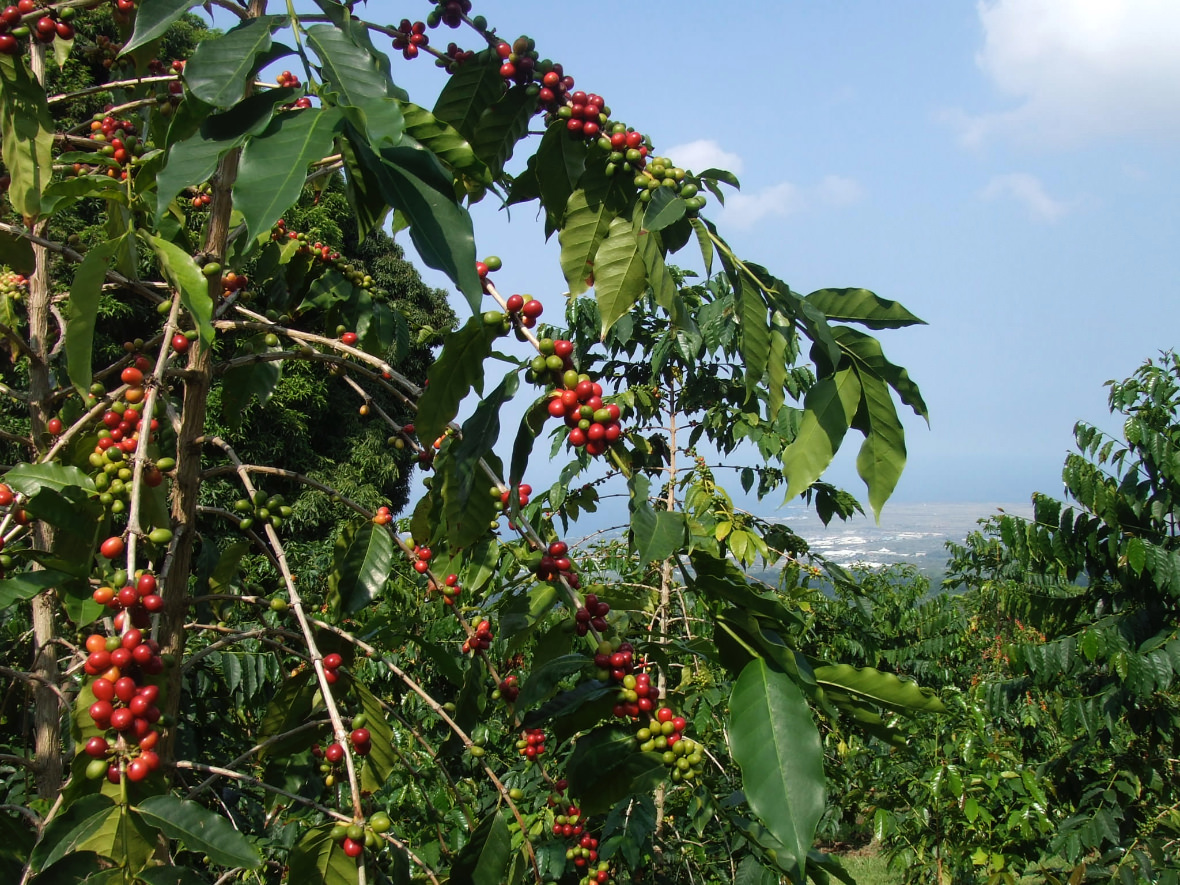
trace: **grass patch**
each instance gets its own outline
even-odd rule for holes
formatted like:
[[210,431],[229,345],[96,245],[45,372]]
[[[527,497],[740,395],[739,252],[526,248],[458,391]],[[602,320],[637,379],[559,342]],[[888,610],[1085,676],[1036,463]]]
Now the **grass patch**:
[[840,862],[847,869],[858,885],[900,885],[901,879],[893,871],[889,870],[885,855],[870,850],[854,852],[840,856]]

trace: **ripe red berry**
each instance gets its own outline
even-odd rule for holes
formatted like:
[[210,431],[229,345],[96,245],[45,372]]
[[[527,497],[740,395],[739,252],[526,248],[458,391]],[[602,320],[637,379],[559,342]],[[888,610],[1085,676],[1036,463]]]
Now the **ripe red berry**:
[[534,299],[523,304],[521,311],[524,316],[528,318],[535,319],[539,317],[543,311],[543,306],[539,300]]
[[363,853],[364,847],[363,841],[357,841],[346,836],[342,845],[343,850],[346,855],[351,858],[359,857]]
[[183,333],[177,332],[172,337],[171,342],[173,350],[181,354],[185,353],[190,349],[191,341]]
[[330,653],[324,657],[323,662],[324,667],[329,670],[334,670],[338,668],[342,665],[342,657],[337,653]]
[[344,748],[338,743],[333,743],[326,748],[325,753],[325,757],[328,761],[333,763],[338,762],[344,757]]

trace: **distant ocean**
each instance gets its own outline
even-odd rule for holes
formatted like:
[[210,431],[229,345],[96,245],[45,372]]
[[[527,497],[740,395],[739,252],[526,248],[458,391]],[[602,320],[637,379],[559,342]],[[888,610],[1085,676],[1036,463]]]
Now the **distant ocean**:
[[879,525],[871,516],[855,518],[846,522],[834,519],[826,528],[813,511],[798,505],[788,506],[766,518],[772,522],[786,524],[807,541],[813,551],[843,566],[860,565],[877,568],[897,563],[912,563],[935,584],[942,579],[948,559],[946,541],[960,542],[979,527],[978,521],[1001,512],[1024,517],[1032,517],[1031,503],[891,503],[885,504]]

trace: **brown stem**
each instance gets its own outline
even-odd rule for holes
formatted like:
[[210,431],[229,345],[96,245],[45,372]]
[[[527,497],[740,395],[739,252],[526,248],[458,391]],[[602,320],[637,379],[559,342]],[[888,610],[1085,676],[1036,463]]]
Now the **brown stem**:
[[[676,509],[677,447],[676,396],[677,390],[675,383],[669,383],[667,401],[669,412],[669,464],[665,499],[666,509],[670,512]],[[660,635],[667,635],[669,613],[673,580],[673,564],[670,558],[662,562],[661,569],[658,615]],[[661,781],[655,790],[654,801],[656,814],[655,819],[655,838],[659,838],[665,817],[666,795],[666,783]],[[661,699],[667,697],[667,674],[661,666],[658,671],[657,683]]]

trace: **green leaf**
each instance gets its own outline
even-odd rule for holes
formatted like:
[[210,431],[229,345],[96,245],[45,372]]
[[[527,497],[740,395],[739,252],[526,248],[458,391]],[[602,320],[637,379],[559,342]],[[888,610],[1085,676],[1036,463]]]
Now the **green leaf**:
[[353,682],[353,690],[360,702],[362,710],[366,717],[371,739],[371,750],[367,756],[361,773],[362,789],[373,792],[380,790],[392,773],[398,768],[400,761],[394,750],[394,734],[387,721],[385,712],[376,696],[358,680]]
[[364,48],[355,43],[343,30],[329,24],[317,24],[306,28],[308,43],[319,57],[326,95],[337,106],[357,109],[364,122],[363,127],[372,145],[377,149],[398,144],[405,130],[404,123],[396,96],[399,91],[392,84],[379,61]]
[[1146,547],[1143,540],[1138,537],[1132,537],[1127,544],[1125,555],[1128,563],[1137,575],[1141,575],[1146,563]]
[[41,195],[52,179],[52,144],[55,127],[47,104],[45,91],[29,71],[24,56],[0,55],[0,152],[11,181],[7,191],[11,204],[29,227],[42,214]]
[[642,563],[666,560],[682,547],[686,540],[686,527],[685,514],[680,512],[654,511],[649,499],[650,481],[644,474],[635,473],[630,480],[631,543]]
[[579,189],[572,193],[565,207],[564,220],[561,224],[558,235],[561,246],[560,263],[571,296],[577,296],[587,291],[594,278],[595,257],[611,226],[618,213],[608,201],[589,202],[585,190]]
[[126,184],[105,175],[95,175],[91,174],[74,177],[53,182],[42,193],[42,211],[49,216],[68,208],[72,208],[83,199],[92,198],[112,200],[123,205],[127,204]]
[[491,352],[491,346],[498,336],[498,330],[491,329],[483,323],[481,316],[474,316],[460,329],[446,336],[441,353],[428,372],[428,384],[419,401],[416,426],[419,437],[429,444],[442,434],[446,426],[457,416],[461,402],[472,388],[482,395],[483,363]]
[[205,347],[212,343],[213,333],[212,320],[213,304],[208,292],[209,282],[189,252],[167,240],[148,233],[144,234],[153,250],[161,270],[172,286],[179,291],[182,303],[196,321],[200,340]]
[[52,587],[56,587],[63,583],[74,580],[74,576],[66,573],[52,570],[37,570],[14,575],[4,580],[0,580],[0,610],[6,609],[16,602],[27,600]]
[[[124,805],[111,805],[108,798],[100,795],[79,800],[75,806],[87,803],[86,808],[99,808],[95,812],[76,822],[53,847],[43,861],[47,867],[68,853],[91,851],[124,867],[139,869],[145,864],[155,847],[155,835],[139,816]],[[103,799],[108,804],[104,811],[99,803],[88,804],[88,799]]]
[[822,686],[858,695],[895,711],[904,713],[925,712],[944,713],[946,708],[930,689],[920,688],[916,683],[870,667],[858,668],[845,664],[816,666],[814,670],[815,680]]
[[101,243],[88,251],[75,271],[70,290],[69,313],[65,334],[65,347],[68,375],[75,388],[85,397],[92,382],[92,354],[95,325],[102,288],[111,258],[121,245],[123,237]]
[[873,329],[901,328],[912,325],[925,323],[898,302],[881,298],[869,290],[857,288],[821,289],[807,295],[806,300],[818,308],[831,320],[845,322],[855,322]]
[[789,484],[784,501],[789,501],[811,486],[829,465],[855,415],[861,396],[861,385],[854,368],[848,367],[827,378],[820,379],[808,390],[804,402],[804,413],[795,439],[783,452],[782,460]]
[[358,879],[357,859],[349,858],[344,852],[342,847],[332,839],[333,824],[330,823],[309,829],[292,849],[288,857],[289,879],[302,885],[357,885]]
[[30,869],[39,872],[74,850],[74,842],[93,831],[94,827],[102,822],[114,807],[114,803],[109,797],[101,795],[85,796],[68,806],[51,820],[33,849],[28,861]]
[[458,853],[451,870],[450,885],[502,885],[511,853],[511,840],[507,824],[501,812],[497,809],[494,814],[484,818],[471,834],[470,839]]
[[328,577],[329,591],[336,595],[345,614],[350,614],[367,606],[379,596],[392,569],[395,547],[389,532],[384,527],[367,520],[356,526],[349,526],[336,543],[334,568]]
[[[30,879],[28,885],[80,885],[84,882],[93,885],[94,881],[92,877],[95,871],[101,869],[105,864],[95,852],[74,852],[66,855],[39,874]],[[12,881],[20,881],[19,873]]]
[[617,726],[602,726],[579,738],[566,764],[566,773],[570,795],[579,798],[579,805],[586,814],[604,813],[620,800],[630,794],[648,791],[663,778],[665,771],[661,758],[653,753],[644,753],[639,750],[633,731]]
[[483,299],[482,287],[476,274],[474,236],[471,215],[453,199],[453,178],[442,167],[432,153],[419,146],[407,145],[383,150],[378,156],[365,144],[352,137],[351,143],[357,161],[388,203],[404,215],[410,226],[411,239],[426,264],[447,274],[465,296],[474,313],[480,313]]
[[0,263],[9,267],[12,271],[26,275],[32,274],[35,269],[35,258],[32,243],[26,238],[0,230]]
[[[264,739],[283,734],[306,722],[310,716],[318,686],[312,679],[314,671],[309,668],[297,672],[286,680],[272,696],[260,725],[259,738]],[[306,747],[312,743],[313,737],[310,731],[275,742],[259,752],[261,756],[282,756]]]
[[525,136],[537,105],[537,97],[529,93],[527,87],[514,85],[497,102],[486,109],[480,116],[473,133],[467,135],[475,153],[489,168],[495,177],[501,174],[507,161],[512,155],[515,145]]
[[272,30],[275,25],[275,17],[261,16],[241,23],[222,35],[200,41],[185,65],[183,76],[189,90],[204,103],[219,108],[228,108],[241,100],[260,60],[270,51],[272,44]]
[[772,669],[765,659],[756,658],[745,667],[734,685],[731,696],[728,734],[732,756],[741,768],[743,789],[749,806],[767,828],[783,845],[786,856],[780,856],[777,861],[786,868],[796,868],[795,880],[803,883],[807,854],[814,840],[816,827],[825,807],[825,783],[823,769],[823,751],[819,735],[803,695],[791,677]]
[[257,847],[224,816],[190,800],[185,800],[169,794],[150,797],[138,804],[137,809],[147,823],[163,831],[168,838],[177,840],[188,850],[207,855],[215,865],[248,869],[256,869],[263,865],[263,858]]
[[31,498],[35,496],[45,487],[61,493],[72,487],[77,487],[92,495],[97,493],[92,479],[77,467],[57,463],[35,464],[23,463],[17,465],[3,475],[3,482],[14,490]]
[[199,0],[144,0],[137,9],[134,21],[134,28],[131,37],[119,52],[120,56],[126,56],[134,50],[164,35],[168,28],[182,17],[186,11],[197,4]]
[[534,666],[517,699],[515,705],[516,711],[526,711],[538,702],[549,697],[563,679],[586,668],[588,660],[585,654],[568,654],[547,660],[538,666]]
[[249,141],[243,148],[239,172],[233,188],[234,206],[242,211],[248,239],[253,239],[273,225],[298,198],[303,189],[309,164],[330,153],[336,130],[342,118],[339,108],[326,107],[301,109],[276,115],[264,132]]
[[221,405],[223,417],[231,428],[240,428],[244,411],[253,399],[257,399],[259,405],[265,405],[274,392],[281,378],[281,361],[261,360],[237,366],[225,372],[223,378]]
[[929,421],[928,411],[917,386],[910,378],[906,370],[891,363],[884,355],[880,342],[873,337],[852,328],[836,326],[831,330],[842,352],[856,363],[860,376],[870,373],[885,380],[894,390],[903,403],[910,406],[914,413]]
[[771,339],[768,318],[768,309],[760,291],[744,274],[739,277],[740,285],[735,287],[736,312],[739,317],[741,333],[740,346],[745,365],[744,375],[747,401],[762,387],[770,354]]
[[672,189],[660,187],[655,189],[643,215],[643,228],[649,231],[657,232],[678,221],[685,216],[687,208],[684,200],[672,193]]
[[546,129],[535,155],[540,199],[548,217],[550,230],[562,226],[562,218],[568,214],[568,206],[586,166],[587,149],[585,140],[571,138],[562,120],[555,125],[551,125]]
[[433,110],[434,116],[448,124],[470,141],[474,135],[480,118],[484,111],[500,99],[505,91],[504,82],[499,72],[502,61],[491,48],[481,51],[457,68],[449,77],[440,93]]
[[878,521],[881,509],[894,490],[906,463],[906,452],[904,430],[896,412],[887,384],[875,375],[859,374],[863,397],[856,424],[866,435],[857,458],[857,471],[868,487],[870,505]]
[[599,246],[594,263],[595,296],[601,315],[601,337],[605,338],[606,334],[619,318],[627,314],[644,291],[647,280],[646,270],[635,233],[630,222],[622,217],[611,220],[608,238]]
[[712,276],[712,269],[714,254],[714,249],[712,241],[709,235],[709,231],[705,224],[697,218],[692,218],[690,222],[691,227],[697,238],[702,255],[702,259],[705,266],[706,276]]
[[522,417],[514,443],[511,457],[509,485],[516,485],[520,483],[527,468],[535,439],[540,435],[549,416],[546,404],[548,398],[543,396],[538,398]]
[[427,110],[409,102],[400,102],[399,106],[404,116],[406,131],[409,135],[433,153],[456,174],[483,186],[491,185],[492,181],[490,170],[475,154],[467,140],[454,128],[436,117]]

